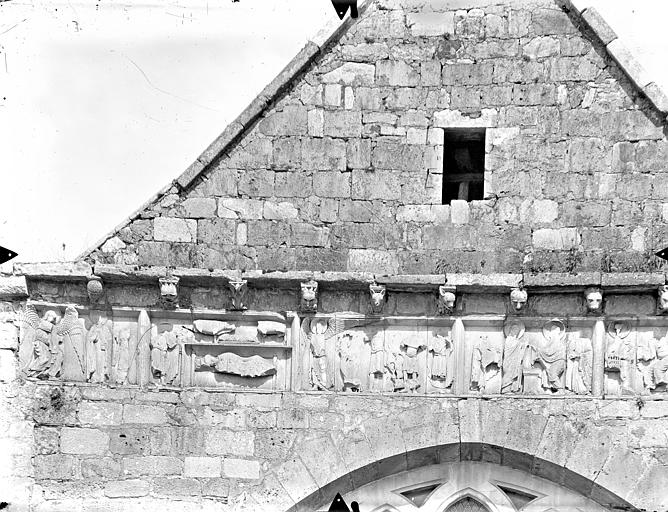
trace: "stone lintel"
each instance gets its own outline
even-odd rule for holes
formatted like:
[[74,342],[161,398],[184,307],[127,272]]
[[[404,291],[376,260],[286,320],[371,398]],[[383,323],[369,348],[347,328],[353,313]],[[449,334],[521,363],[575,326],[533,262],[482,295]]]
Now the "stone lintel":
[[524,273],[524,286],[528,288],[582,288],[592,286],[601,286],[602,277],[600,272],[583,272],[574,274],[566,273],[541,273],[537,274],[529,273]]
[[615,32],[608,24],[594,7],[588,7],[581,13],[581,17],[600,39],[605,46],[617,38],[617,34]]
[[0,299],[7,299],[28,297],[28,293],[25,276],[4,276],[0,278]]
[[508,273],[474,274],[466,273],[459,273],[455,274],[446,274],[446,279],[445,284],[452,286],[456,286],[457,291],[471,292],[472,291],[508,291],[519,286],[523,279],[522,274]]
[[666,283],[666,275],[663,273],[615,273],[613,274],[602,274],[601,281],[601,285],[606,292],[615,291],[630,291],[653,290]]
[[438,286],[444,285],[446,281],[445,275],[438,274],[432,275],[405,275],[383,276],[376,276],[375,280],[377,284],[385,285],[387,290],[394,291],[413,291],[417,292],[434,291],[438,289]]
[[18,263],[14,264],[14,276],[24,276],[28,278],[47,278],[59,280],[79,280],[86,279],[93,274],[92,268],[88,263],[81,261],[73,262],[51,262],[29,263]]

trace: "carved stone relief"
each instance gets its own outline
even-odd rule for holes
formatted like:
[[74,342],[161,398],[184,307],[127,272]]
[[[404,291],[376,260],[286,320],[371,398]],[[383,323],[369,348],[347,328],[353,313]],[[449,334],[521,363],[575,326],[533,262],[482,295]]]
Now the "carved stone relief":
[[386,291],[386,287],[383,285],[379,285],[374,283],[369,286],[370,298],[369,311],[373,314],[378,314],[382,312],[383,307],[385,303]]
[[657,306],[658,314],[668,314],[668,285],[664,285],[659,288],[658,293],[658,297]]
[[523,322],[517,320],[508,322],[504,326],[504,333],[505,337],[504,346],[504,352],[502,366],[502,382],[501,391],[504,393],[517,393],[523,391],[523,370],[525,365],[524,361],[527,351],[528,345],[524,337],[526,329]]
[[228,282],[228,287],[231,293],[231,297],[232,305],[231,309],[239,311],[247,309],[246,301],[247,287],[247,281],[242,279],[233,279]]
[[174,276],[166,276],[168,277],[159,278],[161,301],[162,305],[167,308],[174,308],[177,306],[178,298],[178,288],[179,278]]
[[456,296],[455,293],[455,286],[450,286],[443,285],[439,286],[438,305],[438,311],[439,315],[449,315],[453,313],[455,309]]
[[615,395],[630,394],[634,392],[633,391],[631,380],[631,373],[633,364],[635,357],[635,347],[630,327],[627,322],[620,321],[612,322],[608,325],[605,354],[605,364],[604,368],[605,376],[605,394]]
[[454,347],[453,341],[449,333],[445,334],[434,332],[431,338],[431,345],[428,350],[432,355],[430,369],[431,386],[443,392],[451,391],[455,372]]
[[90,319],[92,323],[86,335],[86,380],[93,382],[103,382],[109,379],[110,373],[113,338],[113,324],[111,320],[107,319],[105,315],[99,312],[92,312]]
[[196,356],[194,359],[195,370],[199,370],[208,369],[216,372],[235,375],[248,378],[266,377],[276,373],[276,361],[267,359],[258,355],[254,355],[249,357],[243,357],[232,352],[225,352],[217,356],[207,355],[200,357]]
[[601,291],[599,288],[595,288],[587,288],[584,293],[585,297],[587,312],[591,314],[601,314],[603,311],[603,296]]
[[491,339],[484,335],[479,337],[474,346],[473,353],[473,360],[471,376],[471,388],[489,394],[497,394],[501,392],[502,382],[502,370],[503,344],[495,339]]
[[665,335],[659,339],[652,339],[655,359],[650,364],[651,374],[651,379],[649,388],[653,390],[660,389],[665,391],[668,384],[668,330]]
[[308,313],[315,313],[317,310],[317,296],[318,284],[315,280],[311,280],[300,284],[301,288],[300,311]]
[[361,363],[361,354],[365,342],[369,341],[369,339],[364,331],[352,330],[345,331],[338,336],[337,348],[340,358],[340,371],[343,383],[343,391],[361,391],[366,378],[366,372]]
[[87,292],[90,302],[93,303],[98,302],[104,293],[103,285],[101,277],[95,276],[91,276],[87,283]]
[[567,362],[565,380],[565,388],[570,391],[577,394],[587,394],[591,393],[593,354],[591,339],[580,337],[573,333],[568,336],[567,349]]
[[544,325],[542,331],[543,337],[529,343],[524,366],[524,393],[537,394],[547,391],[556,392],[564,388],[563,378],[566,368],[566,328],[560,320],[554,319]]
[[524,309],[528,300],[528,295],[526,290],[521,288],[514,288],[510,293],[510,301],[512,306],[512,310],[517,313]]

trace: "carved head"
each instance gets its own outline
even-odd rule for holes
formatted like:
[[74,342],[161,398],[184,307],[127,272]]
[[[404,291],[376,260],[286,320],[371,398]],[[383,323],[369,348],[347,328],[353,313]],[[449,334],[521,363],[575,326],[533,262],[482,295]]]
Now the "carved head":
[[663,286],[659,287],[658,303],[658,308],[661,313],[668,313],[668,284]]
[[369,289],[370,293],[371,303],[372,309],[377,312],[381,310],[385,299],[386,289],[385,285],[378,285],[374,283],[370,285]]
[[603,298],[601,290],[597,288],[589,288],[585,290],[585,296],[587,308],[588,312],[594,313],[601,312],[603,304]]
[[241,292],[244,287],[246,286],[247,282],[246,280],[238,279],[231,279],[229,282],[229,286],[232,291],[237,293]]
[[521,288],[514,288],[510,293],[510,300],[513,307],[516,311],[520,311],[525,305],[527,303],[528,297],[527,291]]
[[91,302],[96,302],[103,294],[103,286],[101,278],[97,276],[91,276],[87,283],[87,291],[89,298]]
[[[58,316],[56,312],[52,310],[47,310],[44,314],[42,318],[42,320],[55,325],[56,324],[58,320]],[[72,307],[68,306],[68,309]]]
[[301,284],[301,288],[302,300],[310,302],[316,299],[318,284],[314,279],[309,281]]
[[179,281],[179,277],[165,277],[163,278],[159,278],[161,296],[167,300],[175,300],[177,296],[177,286]]
[[444,286],[439,286],[439,312],[444,313],[453,313],[455,306],[456,296],[452,288]]

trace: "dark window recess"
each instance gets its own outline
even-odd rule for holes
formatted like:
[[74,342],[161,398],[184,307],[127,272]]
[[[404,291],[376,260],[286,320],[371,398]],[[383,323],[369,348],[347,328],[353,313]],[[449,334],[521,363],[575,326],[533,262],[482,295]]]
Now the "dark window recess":
[[443,187],[442,192],[442,204],[450,204],[452,200],[460,199],[468,201],[483,199],[484,191],[485,136],[485,128],[444,129]]

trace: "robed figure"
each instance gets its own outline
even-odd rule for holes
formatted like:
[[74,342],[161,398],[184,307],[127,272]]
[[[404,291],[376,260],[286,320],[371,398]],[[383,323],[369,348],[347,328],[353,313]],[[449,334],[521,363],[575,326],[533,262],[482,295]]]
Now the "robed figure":
[[528,345],[524,338],[525,327],[523,323],[518,321],[513,321],[504,326],[505,341],[504,348],[504,354],[502,368],[502,393],[516,393],[522,391],[523,361],[527,352]]

